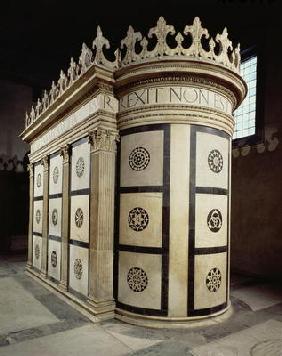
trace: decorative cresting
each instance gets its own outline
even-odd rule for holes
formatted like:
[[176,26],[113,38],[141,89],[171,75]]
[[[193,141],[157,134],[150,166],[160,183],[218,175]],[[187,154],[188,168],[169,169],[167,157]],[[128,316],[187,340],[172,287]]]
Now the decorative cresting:
[[[239,74],[241,57],[240,56],[240,43],[234,48],[232,43],[228,38],[228,33],[226,28],[213,39],[209,34],[208,30],[203,28],[199,18],[195,17],[192,25],[186,25],[182,33],[176,32],[174,26],[168,25],[163,17],[160,17],[155,27],[151,28],[146,36],[142,36],[141,32],[135,32],[132,26],[129,26],[126,37],[121,42],[121,49],[115,50],[114,55],[115,58],[113,62],[109,61],[105,56],[104,49],[110,50],[110,43],[103,35],[100,26],[97,27],[97,34],[91,49],[84,43],[82,45],[81,54],[77,64],[72,57],[66,73],[61,70],[59,78],[57,82],[53,81],[49,92],[45,90],[42,97],[38,99],[36,105],[32,106],[30,114],[26,113],[25,124],[25,128],[27,128],[40,118],[45,111],[51,106],[81,77],[94,65],[99,65],[114,70],[130,65],[145,62],[162,59],[169,59],[176,58],[189,61],[202,61],[226,67]],[[190,47],[186,47],[185,43],[191,41]],[[170,46],[168,39],[176,44]],[[155,46],[151,49],[154,42]]]

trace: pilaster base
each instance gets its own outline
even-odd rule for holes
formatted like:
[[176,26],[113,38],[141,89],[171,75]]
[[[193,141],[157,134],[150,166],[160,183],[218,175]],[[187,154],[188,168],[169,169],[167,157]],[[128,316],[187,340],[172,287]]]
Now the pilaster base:
[[89,298],[88,301],[89,304],[97,316],[101,314],[109,313],[113,313],[115,309],[115,304],[114,300],[98,301],[91,298]]

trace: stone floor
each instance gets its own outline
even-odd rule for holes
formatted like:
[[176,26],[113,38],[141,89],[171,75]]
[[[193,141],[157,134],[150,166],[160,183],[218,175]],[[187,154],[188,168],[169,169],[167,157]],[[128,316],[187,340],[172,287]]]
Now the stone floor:
[[215,356],[282,356],[282,286],[252,279],[233,276],[232,281],[232,300],[234,311],[233,315],[222,323],[215,322],[211,325],[184,329],[152,329],[128,325],[116,320],[108,321],[98,324],[93,324],[84,316],[63,301],[55,294],[24,274],[25,263],[23,258],[16,257],[8,259],[1,257],[0,265],[0,355],[41,356],[64,356],[79,355],[83,356],[132,355],[192,355]]

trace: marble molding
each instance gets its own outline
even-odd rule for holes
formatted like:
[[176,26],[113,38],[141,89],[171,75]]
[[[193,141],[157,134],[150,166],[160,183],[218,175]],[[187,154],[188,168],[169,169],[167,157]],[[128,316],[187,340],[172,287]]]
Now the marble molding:
[[[197,17],[179,33],[161,17],[145,36],[129,27],[126,37],[121,42],[122,56],[119,49],[115,51],[113,63],[104,56],[111,46],[99,27],[91,49],[84,43],[78,60],[71,59],[68,71],[60,71],[60,76],[26,116],[26,125],[21,137],[31,145],[30,162],[30,205],[28,271],[74,301],[99,320],[115,317],[128,322],[154,326],[187,323],[195,319],[209,318],[225,312],[229,307],[230,236],[231,166],[231,139],[234,128],[233,112],[246,96],[246,84],[240,76],[240,46],[234,48],[225,29],[213,39]],[[167,41],[168,35],[175,39],[176,47],[171,47]],[[184,44],[189,37],[191,44],[187,49]]]

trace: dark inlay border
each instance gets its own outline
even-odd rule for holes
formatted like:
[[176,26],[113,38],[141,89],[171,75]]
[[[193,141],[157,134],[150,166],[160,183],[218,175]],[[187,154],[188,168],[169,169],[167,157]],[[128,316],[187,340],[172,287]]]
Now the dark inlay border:
[[34,232],[33,231],[33,235],[37,236],[42,237],[42,233]]
[[[190,179],[189,202],[189,231],[188,236],[189,240],[188,247],[188,297],[187,306],[188,316],[201,316],[213,314],[223,309],[227,306],[228,290],[228,275],[229,271],[228,266],[228,258],[229,250],[228,252],[229,240],[229,222],[227,227],[227,246],[212,247],[206,248],[195,248],[195,203],[196,193],[201,194],[227,195],[227,220],[229,221],[229,191],[228,191],[230,182],[229,180],[230,158],[230,141],[229,143],[230,136],[225,132],[215,129],[197,125],[191,125],[190,142]],[[202,132],[228,139],[228,189],[212,187],[196,187],[196,155],[197,133]],[[214,254],[217,253],[226,253],[226,302],[220,305],[210,308],[204,308],[195,310],[194,305],[194,291],[195,287],[194,283],[195,263],[195,255],[203,255]]]
[[70,145],[73,147],[75,147],[83,144],[88,142],[88,137],[84,137],[82,138],[81,138],[75,141]]
[[[117,163],[116,167],[117,171],[116,188],[116,205],[117,207],[115,215],[115,236],[114,247],[115,251],[114,260],[114,296],[117,302],[117,307],[142,315],[147,315],[164,316],[168,315],[168,301],[169,277],[169,238],[170,200],[170,124],[158,124],[154,125],[146,125],[132,128],[120,131],[120,136],[126,136],[134,133],[154,131],[163,131],[163,186],[152,186],[120,187],[120,168],[118,164],[120,161],[121,154],[120,149],[120,144],[118,144],[117,153]],[[157,254],[161,254],[162,256],[161,306],[161,310],[146,308],[141,308],[128,305],[118,301],[118,289],[119,267],[119,247],[122,247],[121,251],[127,251]],[[119,245],[119,222],[120,200],[120,194],[131,193],[136,193],[139,192],[162,192],[163,194],[162,205],[162,221],[166,223],[162,223],[162,248],[157,248],[138,246]]]
[[49,239],[54,241],[61,242],[62,240],[61,236],[51,235],[48,236]]
[[69,242],[71,245],[80,247],[85,248],[89,248],[89,244],[90,243],[81,241],[70,239]]
[[38,201],[43,200],[43,195],[38,196],[34,197],[33,196],[33,201]]
[[60,150],[56,151],[56,152],[49,155],[49,159],[51,159],[57,157],[59,154],[60,156]]
[[75,190],[71,191],[70,195],[72,196],[83,195],[89,195],[90,193],[90,188],[85,188],[83,189]]
[[49,194],[49,199],[62,198],[62,193],[58,193],[56,194]]

